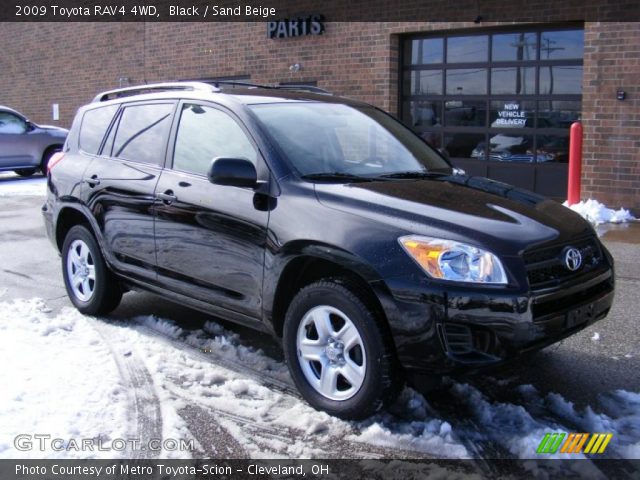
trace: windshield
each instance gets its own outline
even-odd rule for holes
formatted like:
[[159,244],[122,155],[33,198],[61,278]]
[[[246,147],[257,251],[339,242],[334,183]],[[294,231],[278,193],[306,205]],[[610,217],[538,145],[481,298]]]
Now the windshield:
[[388,115],[372,107],[356,108],[342,104],[314,103],[279,103],[271,104],[251,105],[251,109],[298,173],[303,176],[327,174],[347,174],[355,176],[372,177],[396,173],[415,172],[451,173],[451,167],[443,158],[406,127]]

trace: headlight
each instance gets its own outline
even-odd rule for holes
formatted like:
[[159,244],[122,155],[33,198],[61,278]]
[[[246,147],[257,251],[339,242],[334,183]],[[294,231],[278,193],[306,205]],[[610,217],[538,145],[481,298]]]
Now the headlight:
[[507,284],[507,278],[501,262],[496,256],[489,252],[466,244],[448,240],[429,237],[412,235],[399,238],[399,242],[404,249],[422,268],[430,277],[443,280],[488,284]]

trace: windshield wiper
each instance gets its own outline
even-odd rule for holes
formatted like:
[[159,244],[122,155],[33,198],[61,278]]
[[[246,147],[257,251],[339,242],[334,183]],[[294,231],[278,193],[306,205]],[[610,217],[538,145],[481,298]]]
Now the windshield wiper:
[[425,178],[451,175],[451,173],[440,172],[432,171],[401,171],[399,172],[395,172],[379,175],[379,177],[384,178],[396,178],[400,179],[407,178]]
[[343,172],[321,172],[319,173],[314,173],[303,175],[300,177],[306,180],[326,180],[330,181],[332,180],[354,182],[368,182],[377,180],[371,177],[365,177]]

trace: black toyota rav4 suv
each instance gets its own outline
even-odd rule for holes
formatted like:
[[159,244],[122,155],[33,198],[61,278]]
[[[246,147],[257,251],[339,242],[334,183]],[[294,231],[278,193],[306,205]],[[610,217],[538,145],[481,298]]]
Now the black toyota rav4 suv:
[[438,376],[496,365],[569,336],[607,315],[614,296],[613,260],[588,222],[558,203],[500,182],[464,175],[412,131],[386,113],[370,105],[325,94],[269,88],[219,89],[203,82],[151,85],[105,92],[78,111],[62,153],[51,161],[44,215],[48,235],[61,254],[64,281],[71,301],[83,313],[95,315],[110,313],[129,289],[144,289],[193,308],[270,333],[280,339],[294,382],[310,405],[344,418],[363,418],[393,400],[404,380],[413,374]]

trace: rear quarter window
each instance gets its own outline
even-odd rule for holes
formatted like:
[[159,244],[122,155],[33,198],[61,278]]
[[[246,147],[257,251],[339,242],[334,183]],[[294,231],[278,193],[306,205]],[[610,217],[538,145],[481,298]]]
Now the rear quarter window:
[[106,132],[118,108],[117,104],[88,110],[84,113],[79,136],[79,141],[80,149],[85,152],[91,154],[97,154]]

